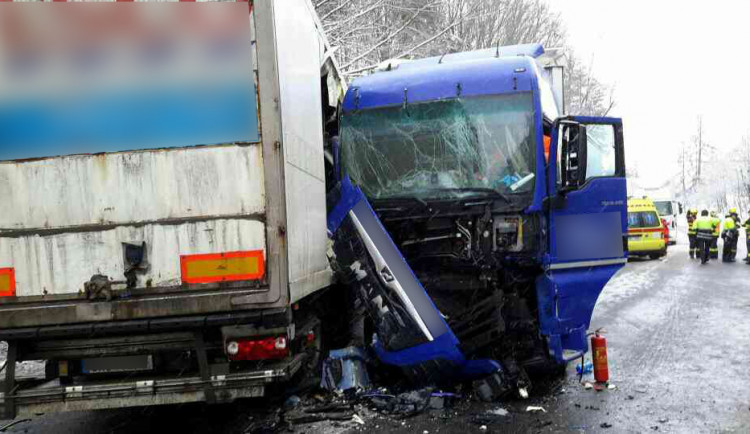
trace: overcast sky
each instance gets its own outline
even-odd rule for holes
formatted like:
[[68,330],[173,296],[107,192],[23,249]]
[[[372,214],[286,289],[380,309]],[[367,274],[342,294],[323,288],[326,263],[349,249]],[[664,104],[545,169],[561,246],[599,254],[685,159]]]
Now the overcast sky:
[[677,156],[682,142],[688,142],[697,130],[697,116],[702,114],[705,140],[722,151],[736,146],[743,135],[750,132],[750,65],[748,61],[750,42],[750,1],[604,0],[548,0],[553,10],[560,12],[567,28],[569,44],[584,63],[592,63],[595,76],[601,81],[615,86],[616,106],[610,114],[623,118],[627,161],[629,167],[635,166],[644,186],[655,186],[678,173]]

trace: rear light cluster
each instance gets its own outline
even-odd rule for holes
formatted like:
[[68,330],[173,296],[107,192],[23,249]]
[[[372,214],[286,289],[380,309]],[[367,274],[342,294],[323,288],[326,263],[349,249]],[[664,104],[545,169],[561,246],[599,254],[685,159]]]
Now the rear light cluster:
[[226,346],[226,352],[230,360],[239,361],[245,361],[275,359],[286,358],[289,354],[289,349],[287,339],[284,335],[277,337],[251,338],[234,339],[228,340]]
[[0,268],[0,297],[10,297],[15,296],[15,272],[13,268]]

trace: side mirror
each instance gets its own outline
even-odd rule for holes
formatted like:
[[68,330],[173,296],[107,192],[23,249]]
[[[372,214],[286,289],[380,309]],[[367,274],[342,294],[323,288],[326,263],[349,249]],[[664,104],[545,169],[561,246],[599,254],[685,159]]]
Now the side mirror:
[[577,189],[584,183],[586,178],[587,156],[587,135],[585,125],[572,122],[560,123],[560,129],[559,134],[562,139],[560,162],[561,166],[561,192],[569,191]]

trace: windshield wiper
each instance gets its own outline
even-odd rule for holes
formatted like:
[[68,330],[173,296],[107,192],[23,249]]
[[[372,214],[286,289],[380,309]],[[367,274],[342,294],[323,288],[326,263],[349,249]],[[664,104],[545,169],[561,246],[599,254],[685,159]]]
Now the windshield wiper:
[[[446,192],[469,193],[482,193],[486,195],[489,195],[500,198],[509,204],[513,203],[511,199],[507,196],[491,188],[473,187],[463,187],[459,188],[449,188],[433,189],[436,191]],[[470,197],[465,198],[458,198],[461,199],[470,199]]]

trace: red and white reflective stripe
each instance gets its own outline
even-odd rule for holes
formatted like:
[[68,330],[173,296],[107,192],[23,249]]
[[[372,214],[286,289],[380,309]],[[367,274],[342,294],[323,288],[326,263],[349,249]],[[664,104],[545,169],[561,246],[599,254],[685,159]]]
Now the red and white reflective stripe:
[[657,227],[649,228],[632,228],[628,229],[628,233],[646,233],[657,232],[661,232],[665,229],[661,226]]

